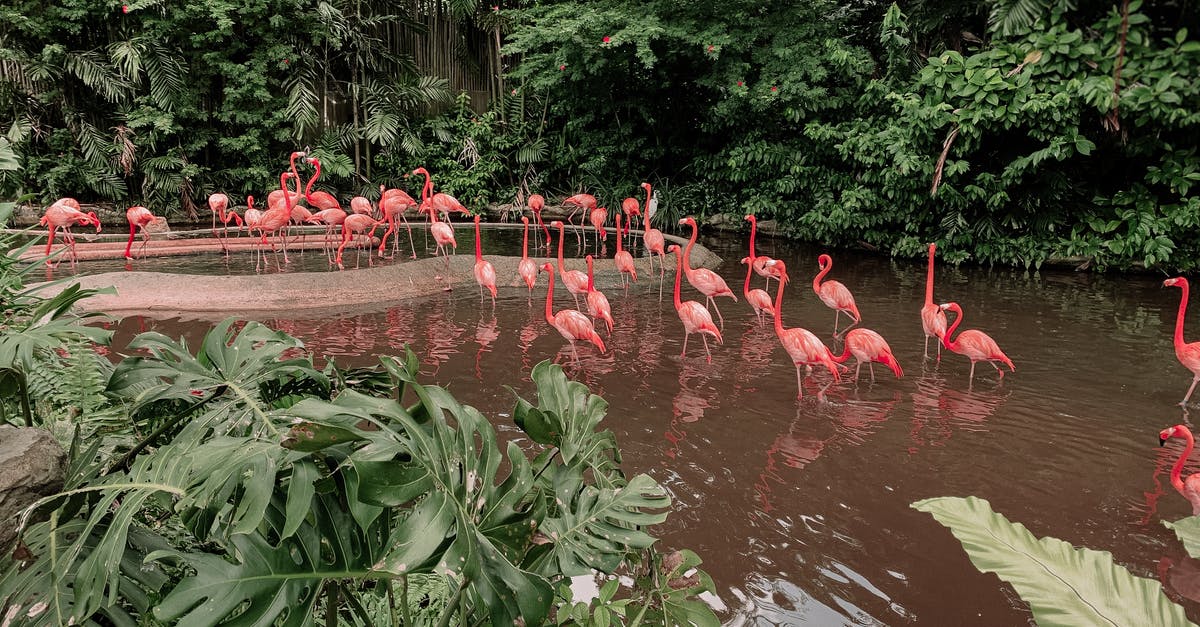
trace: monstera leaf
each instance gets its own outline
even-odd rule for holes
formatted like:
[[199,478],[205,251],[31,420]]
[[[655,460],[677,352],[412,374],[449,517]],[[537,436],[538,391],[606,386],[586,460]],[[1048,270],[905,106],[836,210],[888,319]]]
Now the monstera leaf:
[[1191,557],[1196,558],[1200,558],[1200,516],[1191,516],[1174,522],[1164,521],[1164,525],[1174,531],[1179,540],[1183,543],[1186,550]]
[[190,353],[185,343],[154,332],[139,334],[129,345],[130,350],[150,352],[150,357],[134,356],[125,358],[114,371],[109,383],[109,392],[130,401],[134,412],[164,401],[191,403],[205,399],[204,411],[193,417],[174,441],[188,440],[195,444],[210,436],[228,434],[261,435],[277,442],[282,431],[270,415],[274,408],[264,390],[269,387],[278,390],[284,382],[303,380],[310,382],[327,392],[329,385],[327,377],[313,367],[310,357],[288,357],[304,348],[301,341],[256,322],[249,322],[238,332],[232,327],[237,320],[230,318],[220,323],[204,337],[197,355]]
[[619,468],[620,456],[612,431],[598,431],[599,424],[604,418],[608,405],[604,399],[590,393],[586,385],[567,379],[562,367],[543,360],[532,369],[531,376],[537,387],[538,407],[519,398],[513,413],[515,423],[536,442],[557,448],[566,465],[582,465],[592,470],[596,484],[603,488],[617,488],[624,484],[624,478]]
[[1038,539],[1019,523],[1013,523],[993,511],[986,500],[975,498],[938,497],[912,503],[913,508],[930,514],[949,529],[962,544],[973,564],[982,572],[991,572],[1012,585],[1031,609],[1040,626],[1094,624],[1117,625],[1191,625],[1182,608],[1168,600],[1158,582],[1135,576],[1114,562],[1111,553],[1075,548],[1066,542],[1050,537]]

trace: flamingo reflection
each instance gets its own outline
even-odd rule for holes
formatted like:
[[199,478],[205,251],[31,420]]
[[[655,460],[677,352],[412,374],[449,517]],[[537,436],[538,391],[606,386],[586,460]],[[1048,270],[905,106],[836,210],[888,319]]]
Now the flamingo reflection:
[[[921,378],[916,380],[916,390],[911,394],[913,413],[910,435],[912,442],[908,453],[915,454],[922,445],[943,446],[956,429],[985,430],[984,424],[1007,399],[1011,392],[1000,393],[1000,388],[990,391],[971,390],[963,391],[947,385],[944,378],[935,370],[926,372]],[[928,438],[923,438],[921,434],[927,427],[935,432]]]
[[482,355],[486,352],[491,352],[490,346],[499,336],[498,324],[494,313],[486,322],[482,315],[477,325],[475,333],[475,341],[480,346],[475,356],[475,373],[478,380],[483,381],[483,372],[481,366]]
[[714,395],[715,391],[708,385],[709,378],[701,376],[701,371],[694,365],[683,359],[679,373],[679,390],[672,400],[672,416],[663,437],[670,444],[663,454],[670,459],[676,459],[681,451],[681,444],[688,434],[683,425],[699,422],[704,416],[706,410],[712,407],[704,394]]

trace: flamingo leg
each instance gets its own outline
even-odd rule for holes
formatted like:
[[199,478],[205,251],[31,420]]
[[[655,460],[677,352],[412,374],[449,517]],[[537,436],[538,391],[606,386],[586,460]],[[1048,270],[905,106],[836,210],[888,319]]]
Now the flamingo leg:
[[835,310],[835,323],[833,331],[834,338],[838,336],[838,327],[840,316],[840,310]]
[[800,364],[797,363],[796,366],[797,383],[798,389],[798,394],[797,399],[803,399],[802,381],[802,377],[801,373]]
[[856,385],[859,378],[862,362],[860,361],[859,361],[856,368],[854,378]]
[[707,359],[707,363],[711,364],[711,353],[707,343],[706,335],[704,333],[700,333],[706,352]]
[[407,231],[410,244],[411,256],[412,260],[417,258],[415,251],[415,247],[411,230],[411,227],[402,214],[401,219],[404,223]]
[[[871,380],[873,384],[875,381],[875,376],[873,370],[873,362],[869,362],[868,364],[871,375]],[[860,365],[861,367],[861,362]]]
[[724,331],[723,322],[723,317],[720,312],[719,308],[715,300],[712,296],[708,296],[707,301],[711,303],[713,307],[713,309],[717,312],[719,320],[720,328],[722,332]]
[[690,332],[685,332],[685,340],[683,344],[683,349],[681,352],[680,356],[683,357],[686,355],[686,351],[688,340],[690,336]]
[[46,264],[53,267],[54,265],[49,258],[52,248],[56,228],[53,224],[49,224],[49,230],[48,239],[45,252],[46,260]]
[[930,336],[929,335],[925,335],[924,342],[924,359],[928,359],[928,341]]
[[1194,377],[1190,387],[1189,388],[1183,399],[1178,405],[1186,407],[1187,403],[1196,387],[1198,382],[1200,382],[1200,374],[1194,375]]
[[976,363],[973,359],[971,365],[969,377],[969,383],[973,382],[973,376]]

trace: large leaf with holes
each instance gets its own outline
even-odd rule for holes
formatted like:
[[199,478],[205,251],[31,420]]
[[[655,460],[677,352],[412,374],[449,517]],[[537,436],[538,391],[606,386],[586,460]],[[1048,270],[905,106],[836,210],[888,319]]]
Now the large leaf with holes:
[[1076,547],[1053,537],[1037,538],[1020,523],[1014,523],[992,510],[988,501],[977,498],[938,497],[912,503],[913,508],[930,514],[961,542],[973,564],[982,572],[994,573],[1013,586],[1032,611],[1040,626],[1093,624],[1132,625],[1190,625],[1183,608],[1171,602],[1164,594],[1159,582],[1135,576],[1114,562],[1111,553]]

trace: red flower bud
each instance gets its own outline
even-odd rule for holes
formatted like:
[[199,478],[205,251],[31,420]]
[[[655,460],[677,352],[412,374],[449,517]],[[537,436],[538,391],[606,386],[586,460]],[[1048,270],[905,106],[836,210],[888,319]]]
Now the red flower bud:
[[707,52],[712,52],[715,50],[715,46],[713,45],[708,45],[707,48]]
[[606,44],[610,43],[611,39],[609,36],[604,36],[602,40],[603,43]]
[[492,6],[491,8],[493,12],[498,12],[500,8],[499,6]]
[[561,71],[565,70],[566,66],[565,64],[559,66],[559,70]]
[[777,92],[778,90],[777,86],[771,86],[770,90],[773,92]]
[[123,14],[127,14],[129,11],[129,6],[127,5],[122,5],[122,12]]
[[285,58],[284,60],[283,58],[283,63],[285,64],[289,64],[289,60]]
[[517,89],[513,89],[511,92],[512,95],[516,95],[517,93]]
[[743,81],[738,81],[737,84],[738,87],[742,87],[743,85]]

